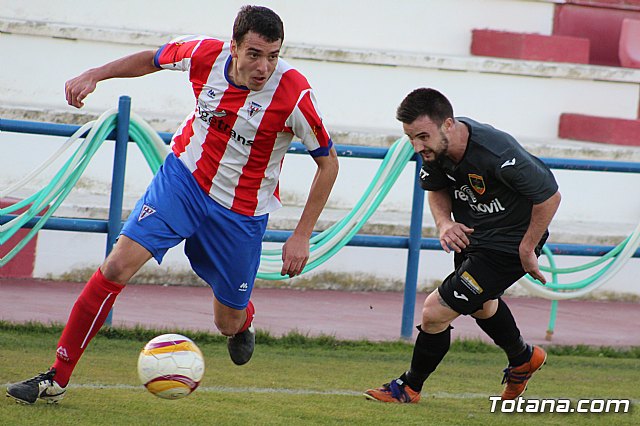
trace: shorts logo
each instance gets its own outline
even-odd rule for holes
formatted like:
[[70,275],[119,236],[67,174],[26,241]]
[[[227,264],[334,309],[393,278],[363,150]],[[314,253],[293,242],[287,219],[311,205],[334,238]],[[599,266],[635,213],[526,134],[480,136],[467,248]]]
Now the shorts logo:
[[248,290],[248,284],[246,283],[242,283],[239,288],[238,291],[245,292]]
[[154,208],[146,204],[144,204],[140,212],[138,219],[138,221],[140,221],[149,216],[155,213],[156,211]]
[[464,300],[468,302],[469,300],[466,295],[458,293],[458,292],[454,290],[453,295],[458,299]]
[[464,285],[475,294],[480,294],[483,292],[483,288],[478,284],[474,277],[470,275],[466,270],[460,277],[461,280]]
[[477,193],[481,195],[484,194],[485,190],[486,190],[485,183],[482,176],[475,174],[468,174],[469,181],[471,185],[471,186]]

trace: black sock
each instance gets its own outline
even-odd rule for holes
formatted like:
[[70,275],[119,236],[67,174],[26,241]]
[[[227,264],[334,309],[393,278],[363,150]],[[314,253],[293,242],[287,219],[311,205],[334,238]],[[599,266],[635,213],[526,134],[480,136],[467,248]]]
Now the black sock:
[[510,366],[517,366],[529,361],[532,354],[532,350],[531,346],[525,343],[517,326],[514,317],[505,302],[500,297],[498,300],[499,304],[495,314],[491,317],[487,319],[476,319],[477,324],[488,336],[492,338],[495,344],[502,348],[508,357]]
[[420,392],[424,382],[428,377],[436,368],[449,350],[451,336],[450,331],[453,327],[449,326],[445,331],[435,334],[430,334],[425,332],[418,326],[419,333],[414,346],[413,355],[410,369],[400,377],[409,387],[415,391]]

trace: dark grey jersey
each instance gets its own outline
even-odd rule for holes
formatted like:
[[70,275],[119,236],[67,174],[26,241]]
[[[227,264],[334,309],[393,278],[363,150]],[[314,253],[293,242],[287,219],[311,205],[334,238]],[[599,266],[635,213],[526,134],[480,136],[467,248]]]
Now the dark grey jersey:
[[525,150],[512,136],[489,125],[480,123],[465,117],[458,117],[457,120],[468,126],[470,136],[466,150],[460,163],[455,164],[447,158],[442,161],[424,164],[421,173],[421,182],[423,189],[433,191],[447,189],[451,197],[454,220],[476,230],[470,235],[471,247],[488,247],[498,250],[518,253],[518,247],[530,223],[532,206],[545,201],[557,192],[558,186],[552,173],[543,162]]

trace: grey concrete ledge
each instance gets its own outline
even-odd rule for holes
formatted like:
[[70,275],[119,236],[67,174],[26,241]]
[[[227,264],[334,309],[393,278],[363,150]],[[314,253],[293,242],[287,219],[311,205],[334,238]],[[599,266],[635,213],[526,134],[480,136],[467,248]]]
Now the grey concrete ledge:
[[[44,107],[36,107],[21,105],[0,105],[0,118],[6,119],[30,121],[43,122],[62,124],[82,125],[90,121],[97,119],[103,111],[99,112],[93,111],[87,109],[79,110],[69,108],[64,110],[58,108],[65,101],[62,97],[59,104],[50,108]],[[144,115],[134,110],[158,132],[174,132],[179,126],[184,117],[164,117]]]
[[[543,157],[640,162],[640,147],[625,146],[561,139],[543,139],[519,138],[520,143],[536,156]],[[81,125],[97,118],[99,114],[86,111],[80,112],[49,109],[39,109],[21,106],[6,106],[0,106],[0,118],[8,119]],[[379,147],[390,147],[401,135],[400,130],[396,131],[381,129],[353,129],[334,127],[328,122],[333,141],[339,145],[349,145]],[[151,117],[140,114],[156,131],[173,133],[180,123],[183,117]]]
[[[432,55],[424,52],[408,52],[337,48],[285,43],[282,52],[283,57],[288,58],[397,67],[406,67],[528,76],[533,77],[558,78],[629,83],[640,83],[640,70],[628,68],[534,61],[515,60],[489,57]],[[71,24],[6,18],[0,17],[0,33],[59,38],[74,40],[94,41],[136,45],[147,47],[157,47],[174,38],[177,34],[124,29],[76,26]]]
[[[627,223],[595,222],[555,220],[550,229],[551,234],[549,242],[556,243],[598,245],[616,245],[629,236],[637,224]],[[109,198],[107,193],[100,195],[83,191],[73,191],[55,213],[55,217],[65,217],[89,219],[107,219]],[[363,226],[358,233],[373,235],[409,236],[410,211],[377,210]],[[275,230],[293,230],[301,214],[302,206],[286,206],[270,215],[268,229]],[[323,231],[346,216],[350,211],[345,208],[328,207],[324,209],[316,225],[315,231]],[[436,238],[438,233],[432,218],[429,214],[425,214],[423,219],[422,236],[426,238]],[[122,220],[127,218],[137,199],[125,196]]]
[[15,19],[11,18],[0,17],[0,33],[58,38],[72,40],[79,40],[105,42],[146,46],[159,46],[171,40],[173,36],[168,33],[155,32],[91,26],[77,26],[72,24],[43,21]]

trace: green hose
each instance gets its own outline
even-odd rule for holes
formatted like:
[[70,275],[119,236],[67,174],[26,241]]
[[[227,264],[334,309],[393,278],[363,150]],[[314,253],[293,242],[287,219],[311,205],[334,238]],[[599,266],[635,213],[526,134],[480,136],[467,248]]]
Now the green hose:
[[[4,256],[0,260],[0,267],[5,266],[38,232],[66,198],[77,182],[95,154],[106,138],[115,128],[116,118],[116,112],[102,115],[85,139],[44,188],[32,195],[14,204],[0,210],[0,215],[11,213],[30,205],[30,207],[11,221],[0,226],[0,244],[4,244],[22,228],[28,221],[41,214],[41,217],[25,236]],[[138,145],[153,173],[157,172],[164,158],[164,153],[159,149],[158,142],[159,136],[154,132],[150,134],[148,125],[144,126],[137,117],[132,116],[129,134],[132,139]]]

